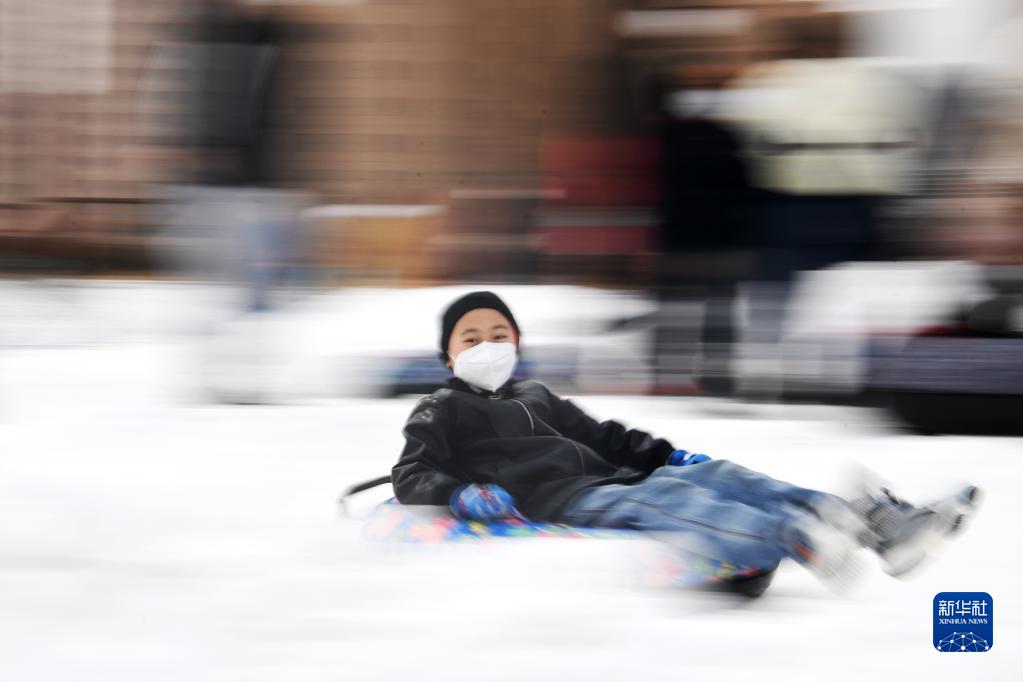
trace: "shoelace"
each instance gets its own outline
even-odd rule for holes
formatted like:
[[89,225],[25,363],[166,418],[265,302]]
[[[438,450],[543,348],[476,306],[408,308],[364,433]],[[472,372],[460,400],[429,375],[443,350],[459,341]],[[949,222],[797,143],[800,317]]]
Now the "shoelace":
[[881,488],[880,494],[867,496],[853,502],[852,506],[856,513],[863,519],[873,536],[871,544],[879,545],[891,539],[898,528],[903,513],[913,509],[913,505],[898,497],[889,488]]

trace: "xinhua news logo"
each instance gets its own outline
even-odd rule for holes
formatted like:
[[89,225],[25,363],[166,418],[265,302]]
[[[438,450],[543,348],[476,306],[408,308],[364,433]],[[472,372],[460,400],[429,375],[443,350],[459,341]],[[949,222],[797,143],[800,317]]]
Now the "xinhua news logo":
[[942,592],[935,596],[933,602],[933,643],[937,651],[946,653],[987,652],[993,645],[993,598],[986,592]]

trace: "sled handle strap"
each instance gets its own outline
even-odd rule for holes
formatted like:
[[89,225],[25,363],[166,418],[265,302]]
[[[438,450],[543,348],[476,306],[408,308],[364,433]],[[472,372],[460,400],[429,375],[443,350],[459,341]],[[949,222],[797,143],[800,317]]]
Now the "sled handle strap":
[[390,484],[392,479],[390,475],[386,475],[371,479],[352,486],[343,492],[339,500],[340,502],[344,502],[348,497],[381,485]]
[[382,476],[359,483],[348,488],[342,493],[338,501],[342,505],[345,515],[349,517],[347,502],[350,497],[357,494],[382,485],[390,484],[392,479],[390,475]]

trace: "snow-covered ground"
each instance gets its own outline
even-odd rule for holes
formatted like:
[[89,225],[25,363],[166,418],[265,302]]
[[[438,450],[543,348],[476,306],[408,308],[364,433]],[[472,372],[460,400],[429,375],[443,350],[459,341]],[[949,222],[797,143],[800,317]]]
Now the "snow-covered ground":
[[[875,565],[852,596],[836,597],[796,566],[785,566],[764,598],[750,603],[703,594],[649,588],[636,579],[637,542],[532,540],[454,547],[385,548],[362,541],[359,522],[339,515],[336,495],[351,483],[387,472],[401,447],[400,427],[415,399],[376,400],[315,397],[275,406],[210,406],[196,400],[196,337],[191,333],[218,319],[218,305],[198,306],[183,290],[115,284],[49,292],[4,284],[2,313],[8,330],[0,340],[0,680],[202,681],[437,680],[861,680],[866,679],[1023,680],[1023,589],[1017,583],[1023,548],[1017,493],[1023,488],[1023,440],[1006,438],[909,436],[890,428],[879,414],[849,408],[748,405],[714,400],[584,396],[578,402],[597,416],[618,418],[668,437],[681,446],[727,458],[801,484],[841,490],[843,465],[854,459],[887,476],[911,500],[946,491],[966,478],[986,489],[985,505],[965,535],[911,581],[888,579]],[[931,646],[931,600],[940,591],[986,591],[994,597],[994,647],[984,654],[942,655]],[[382,328],[386,339],[402,329]]]

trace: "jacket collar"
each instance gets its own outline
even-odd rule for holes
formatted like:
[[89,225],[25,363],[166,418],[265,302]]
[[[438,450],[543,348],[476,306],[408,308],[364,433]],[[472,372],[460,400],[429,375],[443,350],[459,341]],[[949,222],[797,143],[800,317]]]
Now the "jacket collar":
[[514,378],[505,383],[495,391],[490,391],[473,386],[455,376],[446,381],[449,388],[486,398],[507,398],[512,396],[513,392],[513,387],[516,382]]

